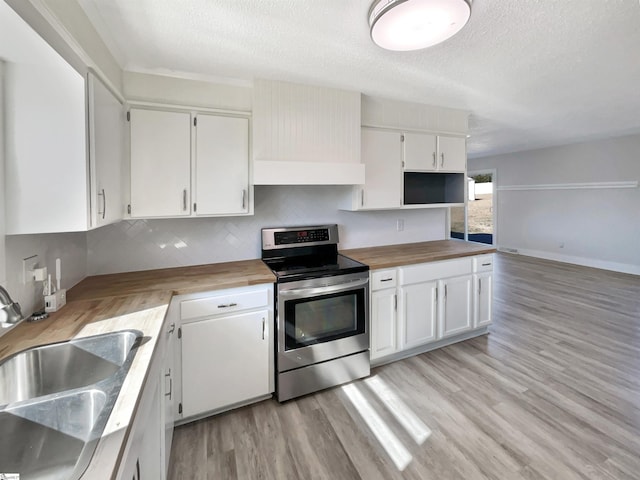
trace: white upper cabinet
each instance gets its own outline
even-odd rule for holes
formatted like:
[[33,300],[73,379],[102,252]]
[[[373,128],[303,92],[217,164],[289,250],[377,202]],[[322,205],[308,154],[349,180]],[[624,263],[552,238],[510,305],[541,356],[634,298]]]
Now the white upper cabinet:
[[89,72],[88,79],[89,136],[89,152],[91,176],[91,195],[92,226],[100,226],[116,222],[122,219],[125,214],[125,205],[122,185],[123,185],[125,149],[124,141],[125,113],[121,103],[104,85],[97,77]]
[[360,162],[361,96],[359,92],[263,80],[257,80],[254,84],[254,104],[253,108],[254,128],[253,148],[255,184],[361,184],[364,180],[364,168]]
[[89,217],[85,80],[82,75],[75,70],[36,33],[5,2],[0,2],[0,54],[4,79],[3,105],[5,139],[5,183],[3,187],[6,201],[6,234],[18,234],[81,231],[90,228]]
[[131,137],[131,218],[239,215],[252,214],[252,191],[250,187],[249,142],[249,118],[245,115],[212,115],[191,111],[167,110],[153,110],[133,107],[130,113]]
[[365,167],[365,183],[359,189],[359,195],[356,189],[355,208],[362,209],[397,208],[401,206],[402,193],[400,161],[402,153],[401,146],[401,135],[396,132],[384,131],[362,128],[362,160]]
[[465,138],[459,137],[441,136],[429,134],[417,133],[405,133],[403,145],[404,149],[404,171],[427,171],[465,172],[466,168],[466,142]]
[[187,216],[191,214],[190,201],[191,126],[191,114],[183,112],[136,109],[132,108],[130,112],[131,136],[130,144],[131,152],[131,216],[136,218],[145,217],[166,217]]
[[466,139],[460,137],[438,136],[438,160],[439,170],[458,172],[466,172],[467,157],[466,146]]
[[409,133],[404,134],[403,150],[404,156],[403,158],[405,170],[434,171],[438,169],[437,156],[437,136],[429,134]]
[[195,169],[194,174],[196,190],[195,207],[196,215],[216,215],[247,214],[249,209],[249,118],[206,115],[200,114],[197,117],[196,129]]

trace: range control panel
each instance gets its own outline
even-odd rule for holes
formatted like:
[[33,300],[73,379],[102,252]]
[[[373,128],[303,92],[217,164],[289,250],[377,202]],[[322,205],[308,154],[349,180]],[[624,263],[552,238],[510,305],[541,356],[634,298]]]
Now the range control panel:
[[285,245],[305,243],[322,242],[329,240],[329,231],[325,228],[321,228],[321,229],[275,232],[274,236],[276,245]]
[[336,224],[322,225],[293,227],[273,228],[262,228],[262,251],[293,248],[298,247],[302,248],[329,245],[337,245],[339,240],[338,237],[338,227]]

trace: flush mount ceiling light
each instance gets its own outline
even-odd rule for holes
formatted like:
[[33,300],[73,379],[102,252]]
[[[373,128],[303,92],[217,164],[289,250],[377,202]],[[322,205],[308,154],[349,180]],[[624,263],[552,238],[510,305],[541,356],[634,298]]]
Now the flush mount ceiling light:
[[371,37],[376,44],[384,49],[398,51],[407,51],[425,48],[442,42],[451,37],[461,30],[470,18],[471,10],[471,0],[376,0],[369,11],[369,21]]

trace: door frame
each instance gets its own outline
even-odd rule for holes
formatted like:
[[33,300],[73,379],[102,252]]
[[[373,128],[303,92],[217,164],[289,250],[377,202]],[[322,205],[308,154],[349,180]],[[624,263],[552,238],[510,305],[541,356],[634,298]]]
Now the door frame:
[[[498,203],[497,199],[498,195],[498,175],[496,169],[480,169],[467,171],[466,176],[468,178],[475,175],[486,174],[491,174],[493,187],[492,208],[492,221],[493,225],[492,240],[492,246],[498,246],[498,227],[497,223],[498,213]],[[468,201],[469,203],[468,181],[465,185],[464,223],[464,240],[468,240]],[[450,239],[451,231],[451,209],[448,209],[447,216],[447,230]]]

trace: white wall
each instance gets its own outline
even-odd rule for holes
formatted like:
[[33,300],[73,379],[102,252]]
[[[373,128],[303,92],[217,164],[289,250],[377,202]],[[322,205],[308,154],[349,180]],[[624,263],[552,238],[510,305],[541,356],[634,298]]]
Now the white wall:
[[[255,215],[247,217],[125,221],[89,232],[87,238],[89,275],[126,271],[131,271],[259,258],[261,254],[260,231],[261,227],[270,227],[335,223],[339,225],[340,249],[444,239],[446,218],[444,209],[364,212],[338,211],[338,203],[350,187],[329,186],[259,186],[255,189]],[[397,232],[397,221],[404,218],[404,231]]]
[[[638,182],[640,178],[640,134],[612,139],[468,160],[469,171],[497,168],[499,248],[516,248],[520,253],[595,267],[640,274],[640,188],[593,188],[605,182]],[[527,186],[521,189],[512,189],[516,186]]]

